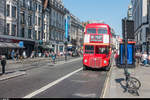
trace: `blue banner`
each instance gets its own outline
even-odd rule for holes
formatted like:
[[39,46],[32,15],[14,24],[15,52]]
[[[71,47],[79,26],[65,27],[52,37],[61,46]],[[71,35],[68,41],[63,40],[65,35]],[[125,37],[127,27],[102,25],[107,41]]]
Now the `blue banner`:
[[133,52],[132,45],[129,45],[128,43],[127,48],[127,64],[132,64],[133,62]]
[[67,41],[69,32],[70,26],[70,16],[66,15],[65,24],[65,38]]

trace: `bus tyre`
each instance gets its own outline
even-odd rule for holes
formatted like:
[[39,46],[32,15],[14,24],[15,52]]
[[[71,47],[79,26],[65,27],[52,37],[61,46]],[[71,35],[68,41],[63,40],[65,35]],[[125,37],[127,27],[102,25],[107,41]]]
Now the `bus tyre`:
[[87,68],[84,64],[83,66],[83,70],[87,70]]
[[106,66],[108,67],[105,67],[105,71],[109,71],[110,70],[110,66]]

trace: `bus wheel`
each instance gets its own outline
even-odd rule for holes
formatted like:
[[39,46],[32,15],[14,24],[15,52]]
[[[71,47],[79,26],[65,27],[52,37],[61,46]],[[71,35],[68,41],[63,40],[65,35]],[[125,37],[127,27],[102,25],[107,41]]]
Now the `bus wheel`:
[[109,65],[105,67],[105,70],[108,71],[110,70],[111,64],[109,60]]
[[87,68],[84,64],[83,66],[83,70],[87,70]]
[[108,67],[105,67],[105,71],[109,71],[110,70],[110,66],[106,66]]

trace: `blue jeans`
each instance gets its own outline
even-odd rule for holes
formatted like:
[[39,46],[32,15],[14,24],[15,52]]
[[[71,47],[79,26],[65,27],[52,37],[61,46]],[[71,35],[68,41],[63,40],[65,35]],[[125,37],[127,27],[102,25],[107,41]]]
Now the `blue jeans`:
[[15,61],[14,56],[11,56],[13,61],[14,59]]
[[149,61],[147,59],[143,61],[144,66],[145,65],[149,63],[146,63]]

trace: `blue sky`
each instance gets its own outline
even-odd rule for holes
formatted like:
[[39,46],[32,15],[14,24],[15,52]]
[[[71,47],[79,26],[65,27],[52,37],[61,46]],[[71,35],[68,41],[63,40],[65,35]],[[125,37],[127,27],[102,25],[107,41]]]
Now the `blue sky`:
[[62,0],[65,7],[66,8],[74,15],[80,19],[81,21],[96,20],[102,20],[106,23],[110,25],[115,30],[116,34],[121,36],[122,32],[122,21],[121,23],[122,18],[126,17],[127,15],[127,11],[129,3],[130,5],[130,0]]

